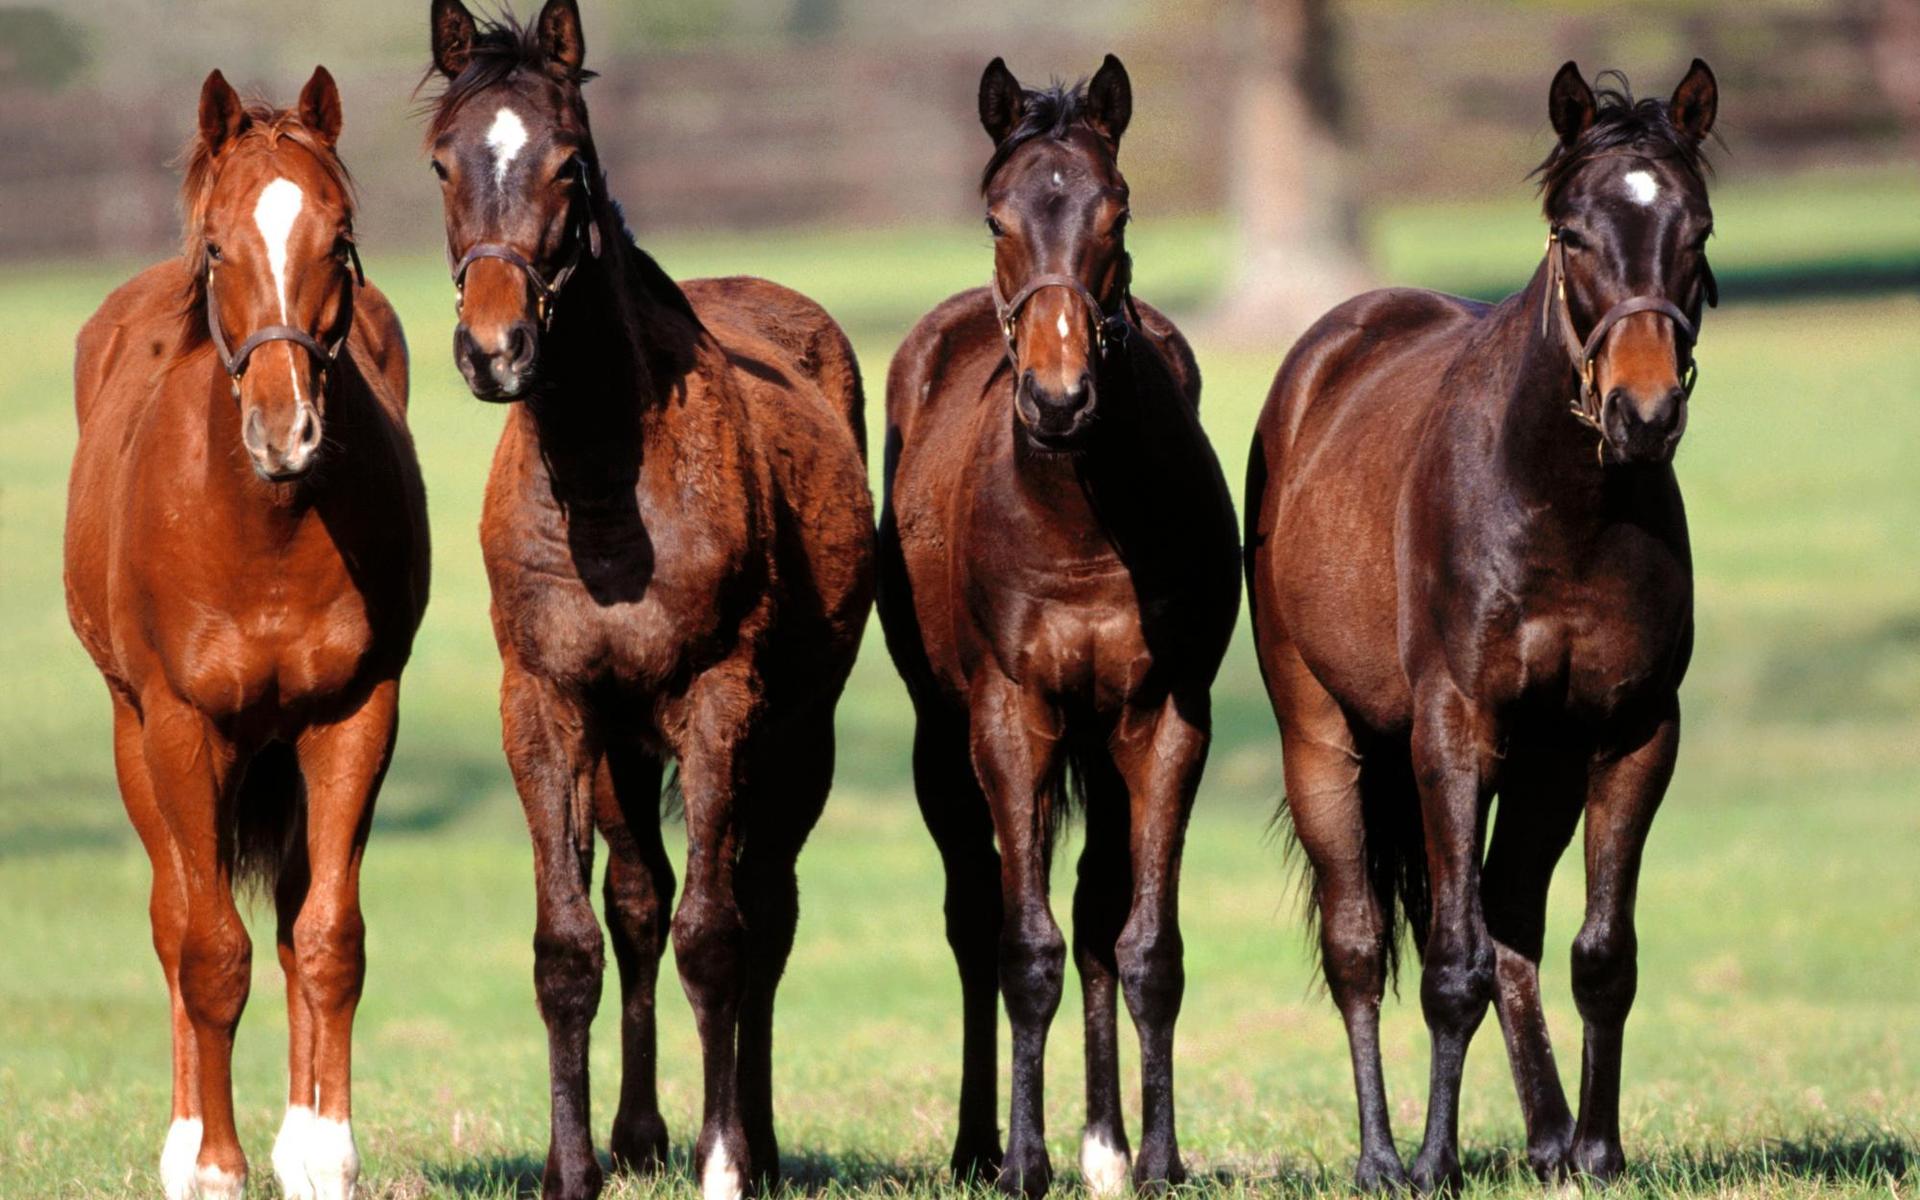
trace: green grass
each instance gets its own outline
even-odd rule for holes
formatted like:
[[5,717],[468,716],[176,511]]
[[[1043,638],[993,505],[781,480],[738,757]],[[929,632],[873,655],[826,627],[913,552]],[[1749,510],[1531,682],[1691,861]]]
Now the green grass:
[[[1911,1193],[1920,1181],[1920,876],[1920,482],[1920,299],[1909,295],[1727,307],[1707,321],[1696,412],[1681,457],[1699,566],[1700,636],[1679,773],[1651,841],[1640,904],[1641,985],[1628,1039],[1624,1106],[1633,1195]],[[112,787],[103,688],[66,627],[59,582],[59,533],[72,435],[68,355],[76,326],[124,271],[90,264],[10,269],[0,286],[7,368],[0,394],[0,1019],[0,1196],[151,1196],[169,1089],[164,992],[145,928],[146,866]],[[365,868],[370,975],[358,1026],[356,1114],[368,1196],[512,1195],[536,1178],[546,1132],[544,1038],[531,996],[531,856],[497,741],[496,670],[474,533],[480,487],[501,414],[466,397],[447,359],[450,293],[437,259],[370,260],[406,321],[415,352],[414,424],[430,490],[437,553],[434,596],[406,682],[404,730]],[[837,792],[801,863],[805,911],[780,1010],[777,1085],[787,1167],[809,1188],[926,1194],[940,1182],[957,1089],[958,995],[941,929],[939,869],[907,787],[908,708],[874,630],[842,708]],[[1312,983],[1286,863],[1265,825],[1280,792],[1278,744],[1242,630],[1217,692],[1218,742],[1196,815],[1184,879],[1189,989],[1179,1036],[1181,1126],[1188,1163],[1225,1193],[1341,1191],[1354,1155],[1352,1096],[1340,1023]],[[803,287],[844,317],[859,341],[876,415],[887,356],[908,323],[941,296],[983,277],[983,239],[968,229],[692,240],[655,246],[675,274],[752,269]],[[1873,177],[1720,193],[1721,275],[1920,256],[1920,200],[1909,177]],[[1524,276],[1538,253],[1539,226],[1524,202],[1384,214],[1374,231],[1384,277],[1480,292]],[[284,1007],[271,953],[262,953],[236,1059],[237,1096],[258,1195],[275,1194],[266,1161],[284,1084]],[[1462,1125],[1476,1194],[1522,1194],[1520,1119],[1491,1022],[1470,1059]],[[1144,211],[1135,241],[1142,293],[1194,310],[1226,264],[1229,243],[1213,224],[1158,225]],[[1208,426],[1236,488],[1253,418],[1283,347],[1227,354],[1200,342]],[[680,1167],[660,1185],[615,1181],[615,1194],[692,1193],[684,1156],[700,1103],[695,1040],[669,964],[662,978],[662,1096]],[[1394,1122],[1408,1151],[1424,1105],[1425,1035],[1411,985],[1385,1016],[1383,1039]],[[1079,1005],[1070,984],[1049,1055],[1049,1142],[1070,1190],[1080,1112]],[[1578,855],[1563,865],[1551,912],[1547,1010],[1571,1084],[1579,1061],[1563,951],[1579,921]],[[595,1123],[603,1138],[618,1080],[611,986],[594,1048]]]

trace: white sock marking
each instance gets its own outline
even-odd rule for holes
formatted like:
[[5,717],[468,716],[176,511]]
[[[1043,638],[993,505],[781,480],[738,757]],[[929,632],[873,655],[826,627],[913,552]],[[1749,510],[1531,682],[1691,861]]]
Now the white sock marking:
[[315,1116],[309,1126],[305,1151],[305,1175],[310,1183],[312,1200],[353,1200],[360,1168],[360,1161],[349,1121],[339,1121]]
[[1642,206],[1650,206],[1658,195],[1659,185],[1650,173],[1644,170],[1635,170],[1624,174],[1623,179],[1633,199]]
[[194,1200],[195,1168],[203,1133],[203,1122],[198,1118],[175,1118],[170,1127],[160,1156],[160,1171],[166,1200]]
[[1130,1159],[1127,1153],[1109,1144],[1103,1136],[1089,1132],[1083,1138],[1080,1161],[1083,1178],[1090,1194],[1097,1197],[1109,1197],[1121,1194],[1127,1186],[1131,1173]]
[[497,111],[496,116],[486,135],[486,140],[494,154],[494,172],[497,189],[502,188],[511,163],[528,140],[527,130],[520,117],[508,107],[502,107]]
[[[286,272],[289,240],[293,226],[303,207],[304,194],[298,185],[285,178],[277,178],[264,188],[259,197],[253,215],[267,251],[268,261],[275,283],[281,323],[288,324]],[[289,369],[292,392],[297,404],[302,403],[296,356],[289,355]]]
[[703,1200],[741,1200],[744,1194],[740,1172],[731,1162],[723,1145],[716,1143],[708,1158],[702,1173],[702,1186]]
[[198,1186],[200,1200],[243,1200],[245,1180],[243,1176],[228,1172],[216,1166],[202,1166],[195,1171],[195,1182]]
[[289,1105],[271,1153],[271,1162],[283,1194],[289,1200],[313,1200],[314,1192],[308,1177],[305,1162],[306,1149],[314,1117],[313,1110],[303,1105]]

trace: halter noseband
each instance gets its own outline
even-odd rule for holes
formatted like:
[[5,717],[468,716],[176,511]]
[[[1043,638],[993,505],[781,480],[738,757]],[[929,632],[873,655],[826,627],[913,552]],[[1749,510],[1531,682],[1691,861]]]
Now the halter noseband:
[[[219,306],[214,292],[215,264],[209,261],[206,288],[206,318],[211,339],[237,397],[241,378],[253,353],[262,346],[273,341],[289,341],[304,349],[316,359],[323,373],[334,365],[346,343],[352,327],[355,304],[350,292],[339,334],[329,346],[304,330],[284,324],[272,324],[258,328],[244,338],[237,348],[230,348],[219,314]],[[348,250],[356,286],[365,286],[364,273],[356,248],[349,241]]]
[[[1693,349],[1697,339],[1697,327],[1688,315],[1665,297],[1650,295],[1633,296],[1614,305],[1601,316],[1584,340],[1578,336],[1572,321],[1566,293],[1565,251],[1557,230],[1550,232],[1547,248],[1547,290],[1542,312],[1542,334],[1548,334],[1550,317],[1556,311],[1568,350],[1575,355],[1575,366],[1580,382],[1570,406],[1575,419],[1601,433],[1601,455],[1605,446],[1605,399],[1599,393],[1595,368],[1597,357],[1613,327],[1626,318],[1646,311],[1658,314],[1672,321],[1686,342],[1686,359],[1682,382],[1683,398],[1690,398],[1699,373]],[[1717,288],[1710,269],[1703,266],[1703,284],[1708,305],[1717,304]]]
[[1017,358],[1016,322],[1021,309],[1038,291],[1055,287],[1067,289],[1075,295],[1092,315],[1096,350],[1103,359],[1111,347],[1125,347],[1138,321],[1138,313],[1130,292],[1131,256],[1122,255],[1120,301],[1112,313],[1107,312],[1093,292],[1082,281],[1064,274],[1050,273],[1031,277],[1009,300],[1002,295],[997,277],[992,279],[991,288],[997,317],[1010,362]]
[[593,216],[592,192],[586,162],[581,160],[579,170],[585,213],[570,229],[570,251],[566,260],[550,279],[544,276],[532,262],[514,248],[498,243],[480,243],[471,247],[452,265],[451,272],[456,289],[456,316],[461,315],[464,303],[464,279],[473,263],[483,258],[493,258],[506,262],[520,270],[535,293],[536,314],[543,332],[550,328],[553,306],[580,264],[583,242],[593,257],[600,257],[600,233]]

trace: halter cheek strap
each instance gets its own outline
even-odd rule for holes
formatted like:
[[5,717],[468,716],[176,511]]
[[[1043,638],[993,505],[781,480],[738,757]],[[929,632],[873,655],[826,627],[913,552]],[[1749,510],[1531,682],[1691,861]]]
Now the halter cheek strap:
[[550,327],[554,304],[580,264],[583,244],[591,256],[598,258],[601,252],[600,233],[594,214],[593,198],[588,170],[583,159],[578,168],[584,211],[573,227],[568,257],[549,280],[529,259],[512,247],[498,243],[480,243],[471,247],[451,265],[451,275],[456,288],[456,316],[462,312],[464,301],[464,282],[469,268],[481,258],[492,258],[507,262],[521,272],[534,291],[536,313],[543,332]]
[[[1565,249],[1556,231],[1549,236],[1547,250],[1548,280],[1542,315],[1542,334],[1550,334],[1552,315],[1557,314],[1565,345],[1575,357],[1575,366],[1580,382],[1570,406],[1575,419],[1601,433],[1604,452],[1605,398],[1599,394],[1595,366],[1608,334],[1623,319],[1644,312],[1656,313],[1673,322],[1686,344],[1686,359],[1682,382],[1683,394],[1689,398],[1697,381],[1698,367],[1692,352],[1697,340],[1697,329],[1691,317],[1663,296],[1645,295],[1627,298],[1606,311],[1583,340],[1575,331],[1566,294]],[[1710,270],[1703,267],[1703,287],[1708,305],[1717,304],[1717,289]]]
[[1064,274],[1050,273],[1031,277],[1009,300],[1002,295],[997,276],[990,283],[1000,329],[1011,362],[1017,357],[1016,323],[1020,310],[1038,291],[1055,287],[1067,289],[1079,298],[1092,317],[1097,352],[1104,358],[1110,347],[1124,347],[1140,319],[1130,291],[1131,261],[1129,256],[1122,259],[1120,301],[1113,313],[1108,312],[1090,289],[1078,279]]
[[[283,324],[272,324],[258,328],[243,339],[237,348],[230,348],[221,320],[214,288],[215,268],[209,264],[206,289],[206,318],[211,340],[237,395],[240,380],[253,353],[262,346],[272,341],[288,341],[300,346],[315,358],[323,373],[336,362],[350,335],[354,314],[354,299],[350,292],[338,335],[330,345],[324,344],[305,330]],[[356,286],[364,286],[364,274],[356,248],[349,242],[348,249]]]

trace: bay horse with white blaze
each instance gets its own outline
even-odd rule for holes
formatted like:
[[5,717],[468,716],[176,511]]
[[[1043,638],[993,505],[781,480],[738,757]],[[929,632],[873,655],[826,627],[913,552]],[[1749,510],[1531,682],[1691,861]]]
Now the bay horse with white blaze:
[[658,1167],[669,1144],[655,1093],[655,983],[675,884],[660,832],[663,761],[676,759],[688,835],[685,892],[670,925],[681,981],[694,1009],[704,1060],[704,1110],[694,1158],[708,1200],[727,1200],[778,1175],[771,1089],[772,1008],[797,923],[796,859],[826,800],[834,762],[834,713],[871,608],[873,525],[863,454],[863,403],[857,364],[844,334],[817,304],[761,279],[736,278],[675,283],[632,241],[608,192],[583,101],[584,39],[574,0],[549,0],[531,26],[478,22],[458,0],[432,0],[433,67],[443,79],[427,138],[441,187],[458,304],[455,359],[478,399],[517,402],[507,416],[486,492],[480,533],[502,666],[503,741],[533,839],[538,903],[534,983],[549,1039],[552,1131],[543,1184],[548,1197],[593,1197],[603,1182],[589,1133],[587,1043],[603,975],[602,937],[589,894],[596,827],[608,845],[604,901],[622,988],[623,1079],[610,1142],[617,1166]]
[[[1432,1037],[1431,1103],[1411,1182],[1423,1191],[1459,1184],[1457,1109],[1464,1053],[1491,999],[1496,1005],[1527,1127],[1529,1162],[1545,1178],[1571,1171],[1606,1180],[1623,1170],[1618,1117],[1622,1029],[1637,985],[1633,904],[1645,837],[1676,762],[1680,684],[1693,646],[1692,577],[1686,520],[1671,461],[1685,424],[1698,320],[1717,295],[1704,250],[1712,225],[1701,150],[1718,106],[1713,74],[1697,59],[1668,102],[1632,99],[1624,86],[1595,93],[1568,62],[1551,83],[1549,113],[1559,140],[1539,170],[1550,233],[1546,257],[1523,292],[1493,306],[1408,288],[1371,292],[1336,308],[1305,334],[1281,367],[1258,425],[1247,485],[1249,592],[1260,662],[1282,733],[1288,808],[1312,871],[1326,979],[1349,1032],[1361,1127],[1360,1186],[1408,1183],[1390,1133],[1379,1060],[1377,1016],[1403,913],[1422,958],[1421,1004]],[[1538,973],[1550,876],[1583,813],[1586,821],[1586,919],[1572,947],[1572,989],[1586,1028],[1577,1123],[1568,1109],[1541,1012]]]
[[350,1126],[350,1037],[365,966],[357,881],[374,802],[395,742],[399,679],[428,596],[428,541],[424,491],[406,424],[407,356],[399,322],[381,293],[358,277],[350,183],[335,148],[343,117],[333,78],[318,67],[291,111],[244,103],[217,70],[206,79],[184,183],[185,256],[150,268],[114,292],[78,334],[74,388],[80,430],[70,483],[64,574],[72,625],[110,687],[118,788],[152,864],[151,927],[172,1000],[173,1122],[160,1163],[168,1200],[239,1197],[248,1167],[235,1131],[230,1070],[234,1033],[249,993],[251,945],[235,905],[234,885],[251,875],[274,893],[290,1030],[288,1108],[271,1158],[285,1196],[337,1200],[351,1196],[360,1166]]
[[[979,114],[996,147],[981,182],[995,248],[992,284],[951,297],[918,324],[894,358],[889,378],[885,507],[881,527],[880,612],[890,649],[917,708],[914,769],[919,804],[946,866],[946,930],[962,977],[964,1044],[955,1173],[995,1172],[1001,1189],[1038,1197],[1050,1184],[1043,1115],[1043,1047],[1061,992],[1066,947],[1047,896],[1053,840],[1076,784],[1087,824],[1074,903],[1074,955],[1085,999],[1086,1117],[1080,1166],[1096,1194],[1180,1181],[1172,1080],[1173,1030],[1184,987],[1177,895],[1184,832],[1210,739],[1210,690],[1238,612],[1238,533],[1219,465],[1198,420],[1199,373],[1183,336],[1164,316],[1131,296],[1127,186],[1115,158],[1133,106],[1126,69],[1110,55],[1088,84],[1029,91],[995,58],[980,81]],[[1123,991],[1140,1038],[1144,1129],[1138,1158],[1131,1162],[1120,1106],[1115,992]],[[1003,992],[1013,1033],[1012,1115],[1003,1155],[996,1117],[997,1000]]]

